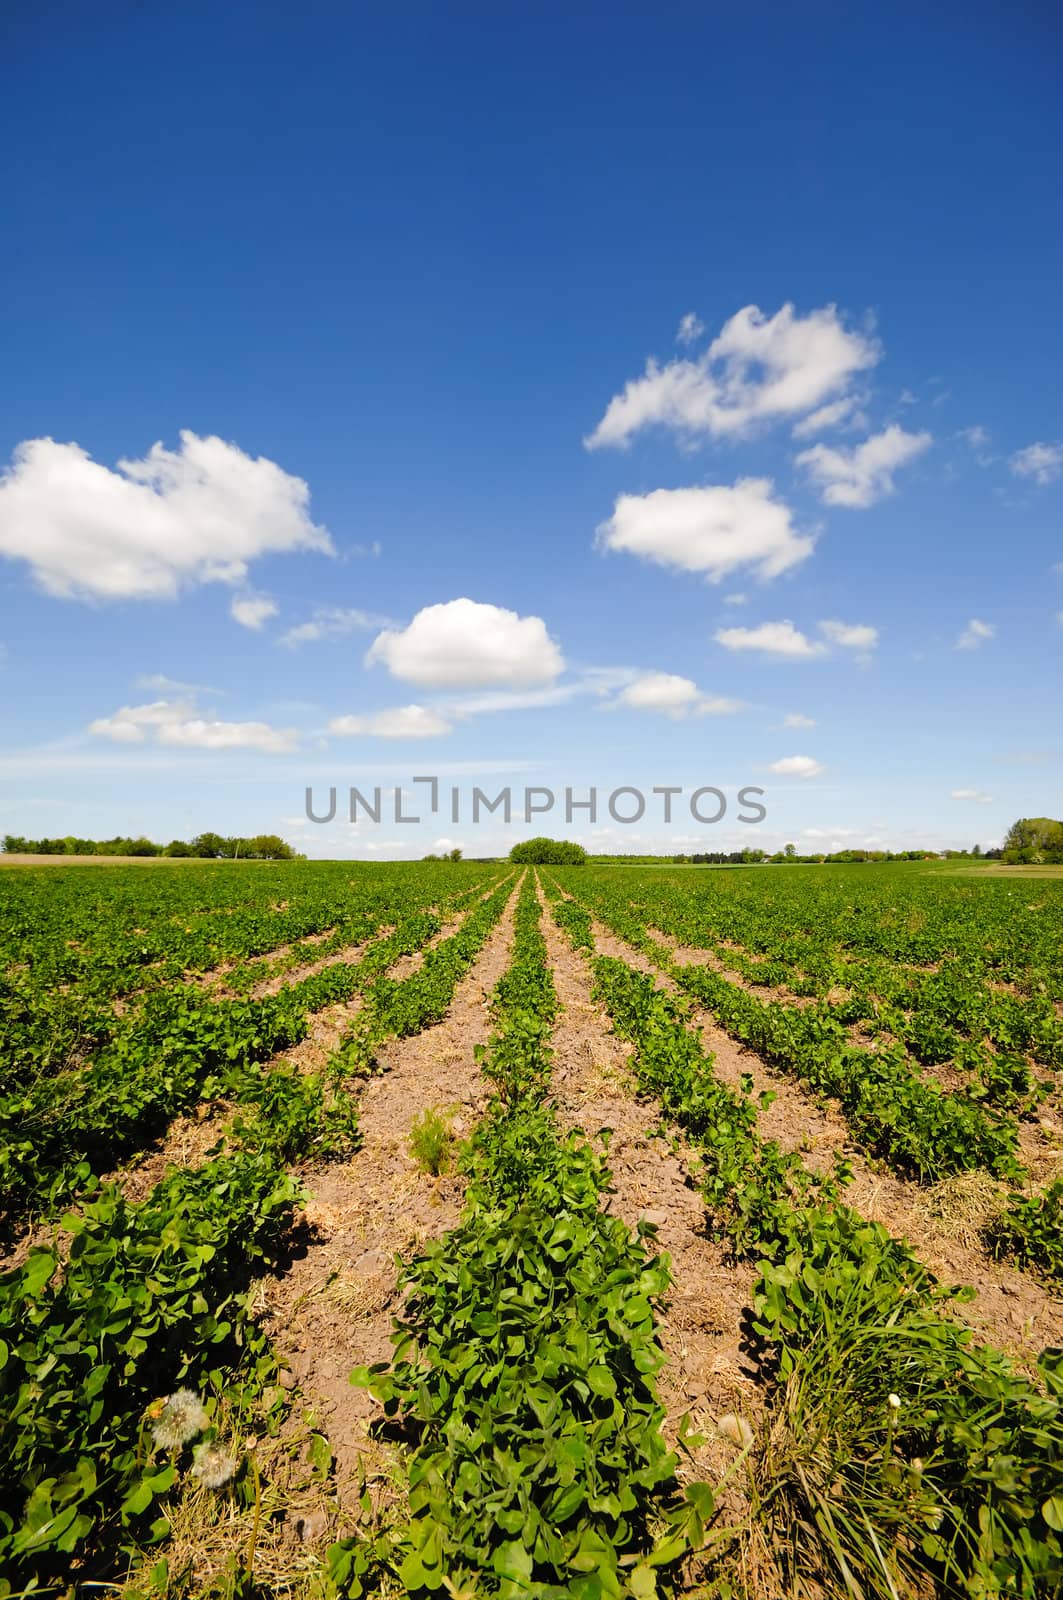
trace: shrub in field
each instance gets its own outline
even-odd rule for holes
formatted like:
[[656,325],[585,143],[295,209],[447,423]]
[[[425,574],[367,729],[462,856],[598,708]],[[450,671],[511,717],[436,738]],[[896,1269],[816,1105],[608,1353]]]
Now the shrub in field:
[[556,840],[545,837],[538,837],[515,845],[511,850],[508,859],[514,864],[583,865],[587,859],[586,851],[579,845],[571,841]]
[[439,1176],[449,1171],[452,1154],[452,1131],[448,1120],[435,1109],[429,1107],[413,1122],[408,1141],[411,1155],[423,1171],[433,1176]]

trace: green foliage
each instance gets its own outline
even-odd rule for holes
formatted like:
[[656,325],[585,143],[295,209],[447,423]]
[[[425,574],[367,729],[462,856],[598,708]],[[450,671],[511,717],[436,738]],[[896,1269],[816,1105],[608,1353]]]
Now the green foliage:
[[451,1167],[453,1135],[449,1121],[437,1110],[428,1107],[412,1124],[408,1142],[411,1154],[422,1170],[432,1176],[439,1176],[447,1172]]
[[581,865],[588,859],[585,850],[575,842],[555,840],[545,837],[538,837],[518,844],[510,850],[509,860],[515,864]]
[[994,1223],[988,1231],[988,1242],[997,1255],[1010,1256],[1023,1265],[1030,1265],[1058,1284],[1063,1284],[1063,1179],[1059,1179],[1039,1192],[1027,1197],[1014,1197],[1005,1215]]
[[0,1280],[0,1357],[0,1596],[34,1582],[66,1580],[76,1560],[82,1579],[111,1572],[117,1551],[166,1536],[165,1498],[176,1477],[172,1463],[154,1457],[143,1417],[150,1402],[183,1384],[219,1392],[245,1407],[276,1374],[266,1340],[248,1314],[246,1289],[252,1273],[268,1263],[300,1194],[297,1186],[266,1153],[220,1156],[196,1172],[173,1172],[139,1205],[129,1205],[115,1185],[62,1224],[70,1245],[62,1260],[56,1248],[35,1247],[24,1267]]
[[[604,922],[665,970],[733,1035],[780,1067],[839,1099],[858,1139],[897,1170],[926,1181],[980,1166],[1007,1177],[1016,1176],[1017,1127],[1004,1110],[1029,1111],[1039,1095],[1016,1051],[1025,1048],[1052,1062],[1063,1058],[1063,1027],[1044,991],[1025,1000],[978,984],[973,934],[984,947],[986,926],[970,920],[966,899],[963,925],[949,917],[945,936],[952,941],[966,931],[970,953],[941,960],[937,970],[916,972],[862,956],[858,965],[823,936],[822,906],[837,904],[836,880],[777,878],[783,890],[770,898],[750,874],[736,887],[733,875],[713,875],[713,887],[677,896],[671,874],[661,873],[635,887],[630,874],[573,875],[583,906],[554,911],[563,925],[578,923],[587,903]],[[846,899],[845,944],[897,945],[893,931]],[[648,926],[691,944],[707,946],[745,979],[739,985],[709,963],[678,964]],[[907,901],[906,954],[927,963],[940,959],[940,946],[925,935],[930,911]],[[962,1060],[974,1062],[978,1077],[967,1092],[946,1092],[921,1067]],[[819,999],[801,1008],[788,997],[761,999],[753,989],[785,985]],[[851,1035],[856,1021],[881,1036],[873,1049]],[[848,991],[838,1000],[831,992],[844,984]],[[998,933],[1010,941],[1010,928],[1002,924]]]
[[[712,1496],[703,1485],[679,1495],[674,1460],[659,1432],[663,1414],[652,1381],[662,1362],[653,1313],[670,1280],[666,1263],[599,1207],[609,1173],[579,1134],[560,1135],[543,1096],[549,1084],[550,1052],[540,1017],[552,1018],[557,1004],[544,953],[533,886],[527,877],[517,906],[514,962],[494,994],[496,1029],[482,1062],[497,1092],[491,1113],[477,1130],[468,1156],[469,1186],[463,1224],[413,1263],[406,1274],[407,1297],[391,1362],[351,1374],[382,1401],[386,1414],[416,1436],[408,1463],[410,1520],[398,1533],[387,1560],[407,1594],[472,1592],[489,1595],[651,1596],[702,1535],[704,1517],[712,1517]],[[368,1593],[369,1555],[354,1539],[334,1548],[331,1569],[347,1595]]]
[[1063,821],[1041,817],[1020,819],[1011,826],[1005,839],[1001,859],[1006,863],[1029,864],[1052,863],[1063,863]]
[[[598,986],[619,1032],[636,1042],[635,1074],[697,1143],[705,1161],[704,1191],[713,1216],[738,1250],[760,1256],[762,1272],[752,1298],[762,1371],[775,1384],[763,1439],[753,1461],[757,1527],[780,1563],[788,1591],[887,1600],[936,1580],[942,1594],[1034,1600],[1060,1591],[1063,1570],[1063,1351],[1045,1351],[1035,1383],[1016,1373],[1003,1354],[974,1345],[970,1332],[940,1312],[948,1297],[907,1247],[841,1205],[835,1183],[819,1187],[755,1134],[753,1110],[716,1082],[697,1035],[684,1025],[683,1007],[621,962],[600,957],[594,965]],[[1045,1196],[1044,1237],[1059,1238],[1060,1193]]]

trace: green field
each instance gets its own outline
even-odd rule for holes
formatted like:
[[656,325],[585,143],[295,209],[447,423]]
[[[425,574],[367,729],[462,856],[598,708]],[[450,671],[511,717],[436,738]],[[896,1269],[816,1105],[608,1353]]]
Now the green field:
[[1053,1597],[1063,1585],[1063,884],[1049,876],[915,864],[715,869],[293,862],[181,864],[179,873],[14,866],[0,877],[1,990],[0,1596],[53,1595],[607,1597]]

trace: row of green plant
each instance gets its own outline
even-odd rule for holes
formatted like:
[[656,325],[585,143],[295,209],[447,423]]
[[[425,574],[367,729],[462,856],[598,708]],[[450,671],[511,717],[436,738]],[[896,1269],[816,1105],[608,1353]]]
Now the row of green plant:
[[[109,1582],[167,1537],[167,1505],[194,1464],[190,1445],[210,1445],[219,1406],[226,1404],[258,1429],[279,1427],[284,1401],[269,1345],[248,1311],[250,1278],[273,1263],[301,1193],[271,1148],[218,1155],[197,1171],[173,1171],[138,1205],[127,1204],[117,1186],[109,1185],[77,1214],[65,1217],[52,1246],[33,1248],[24,1267],[0,1281],[0,1596],[62,1590],[72,1583]],[[248,1463],[231,1462],[232,1492],[245,1501],[256,1487]]]
[[912,1059],[932,1068],[943,1063],[968,1076],[967,1096],[1028,1115],[1052,1085],[1036,1080],[1032,1067],[1038,1063],[1053,1069],[1063,1064],[1063,1024],[1047,994],[1025,997],[993,989],[983,975],[958,959],[947,959],[933,972],[909,968],[869,954],[854,959],[823,949],[802,956],[800,965],[791,965],[795,940],[791,939],[785,956],[754,957],[744,950],[716,942],[702,928],[695,943],[754,988],[783,987],[794,998],[817,998],[823,1013],[850,1027],[858,1025],[866,1036],[887,1036],[902,1042]]
[[988,1242],[997,1255],[1013,1258],[1021,1265],[1030,1267],[1058,1284],[1063,1284],[1063,1179],[1058,1179],[1032,1195],[1018,1194],[1012,1197],[1004,1214],[989,1225]]
[[704,1161],[704,1190],[712,1222],[740,1252],[761,1262],[753,1303],[757,1358],[770,1385],[768,1415],[747,1457],[752,1529],[778,1565],[780,1592],[875,1597],[923,1594],[1031,1599],[1056,1593],[1063,1576],[1063,1351],[1045,1351],[1033,1382],[942,1312],[949,1298],[907,1247],[842,1204],[837,1193],[845,1168],[817,1186],[775,1148],[756,1139],[750,1102],[718,1084],[696,1032],[686,1026],[682,1006],[624,963],[600,957],[594,961],[595,984],[620,1034],[636,1044],[632,1066],[642,1086],[694,1140]]
[[[674,1458],[664,1443],[654,1377],[662,1362],[653,1314],[670,1281],[666,1262],[600,1206],[610,1176],[580,1133],[562,1134],[545,1099],[552,1061],[549,1037],[557,1003],[542,938],[538,905],[529,875],[518,902],[513,962],[494,994],[495,1031],[480,1060],[495,1097],[464,1158],[469,1183],[461,1225],[412,1263],[404,1275],[406,1299],[391,1361],[352,1375],[382,1402],[389,1427],[408,1437],[409,1517],[374,1551],[406,1593],[499,1596],[649,1597],[668,1585],[680,1559],[701,1541],[713,1498],[703,1485],[678,1493]],[[331,1550],[332,1577],[345,1595],[366,1594],[380,1582],[363,1541],[349,1540]]]
[[[258,1001],[211,1001],[183,984],[148,996],[94,1061],[82,1071],[46,1078],[0,1098],[0,1207],[11,1219],[33,1207],[48,1212],[97,1173],[112,1166],[201,1099],[243,1098],[241,1079],[256,1066],[304,1038],[309,1014],[368,990],[372,996],[369,1014],[379,1017],[378,1036],[409,1029],[380,1004],[382,973],[401,956],[416,951],[440,928],[438,917],[415,911],[390,934],[369,947],[357,963],[335,963]],[[457,934],[437,947],[423,969],[435,982],[435,998],[420,1013],[448,1004],[455,973],[467,967],[501,910],[509,890],[503,885],[473,911]],[[348,1071],[360,1070],[353,1056],[343,1064]]]
[[678,965],[665,946],[648,934],[640,920],[616,898],[598,893],[592,903],[606,925],[669,973],[680,986],[708,1008],[726,1030],[773,1063],[839,1100],[855,1135],[872,1152],[901,1172],[929,1182],[959,1171],[983,1168],[1007,1176],[1017,1176],[1017,1127],[1012,1120],[963,1096],[948,1094],[913,1068],[900,1044],[871,1051],[852,1043],[846,1025],[826,1009],[762,1000],[705,965]]
[[[350,1155],[360,1140],[349,1076],[368,1065],[362,1061],[330,1062],[323,1074],[300,1074],[282,1061],[267,1069],[250,1061],[218,1070],[209,1087],[241,1102],[218,1144],[198,1171],[171,1171],[144,1202],[132,1206],[112,1183],[56,1225],[53,1245],[32,1249],[24,1267],[0,1280],[0,1410],[0,1504],[0,1596],[65,1585],[76,1570],[79,1582],[109,1581],[158,1546],[157,1582],[174,1595],[191,1575],[170,1572],[164,1552],[174,1499],[190,1481],[222,1488],[245,1507],[262,1494],[254,1459],[230,1459],[216,1436],[220,1407],[276,1432],[287,1405],[268,1343],[250,1314],[250,1279],[272,1265],[303,1193],[286,1171],[290,1163]],[[419,990],[424,1014],[438,1011],[494,924],[510,892],[505,886],[472,912],[459,933],[430,953],[421,972],[406,981]],[[405,938],[397,929],[362,977],[379,985],[381,969],[437,928],[437,919],[410,918]],[[241,1552],[229,1592],[254,1593],[253,1557]],[[379,1043],[387,1023],[381,1012],[373,1034]]]
[[[435,904],[445,907],[466,893],[497,881],[499,874],[476,868],[443,869],[437,866],[367,869],[354,864],[293,864],[277,870],[260,865],[224,870],[195,867],[176,873],[145,873],[139,869],[46,871],[10,870],[4,877],[4,916],[0,924],[0,1070],[23,1083],[77,1065],[122,1027],[114,1000],[176,985],[185,974],[203,973],[232,962],[241,963],[333,928],[329,944],[337,949],[369,937],[399,909],[404,914]],[[236,982],[252,984],[265,974],[239,967]]]

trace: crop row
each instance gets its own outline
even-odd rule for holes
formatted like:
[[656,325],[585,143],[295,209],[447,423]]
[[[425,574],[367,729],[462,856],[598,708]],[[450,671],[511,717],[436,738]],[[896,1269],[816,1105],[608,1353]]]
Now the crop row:
[[[182,902],[199,903],[195,868],[165,872],[165,893],[136,871],[138,895],[123,889],[120,871],[103,875],[70,869],[80,883],[81,899],[71,898],[67,874],[9,874],[4,881],[4,917],[0,926],[0,1072],[23,1083],[77,1066],[122,1030],[120,997],[175,987],[186,973],[210,971],[224,962],[246,960],[332,927],[329,943],[313,952],[319,956],[370,937],[388,919],[395,904],[409,912],[435,902],[446,905],[469,888],[462,876],[447,882],[437,869],[418,868],[399,885],[386,873],[379,879],[334,880],[334,869],[326,868],[324,882],[313,880],[301,894],[292,883],[293,901],[271,906],[266,897],[243,906],[240,894],[253,891],[261,870],[253,866],[236,872],[211,870],[210,890],[225,897],[224,905],[201,916]],[[250,984],[267,974],[245,966],[237,976]]]
[[387,1415],[416,1438],[408,1459],[409,1517],[372,1549],[357,1538],[332,1548],[332,1573],[343,1594],[370,1593],[382,1562],[409,1594],[646,1597],[700,1538],[712,1497],[703,1486],[678,1494],[673,1457],[660,1435],[663,1413],[652,1382],[662,1360],[653,1313],[669,1282],[666,1264],[600,1206],[609,1173],[580,1134],[562,1134],[545,1099],[551,1070],[550,1029],[558,1005],[543,945],[538,905],[529,874],[518,904],[514,960],[494,993],[495,1031],[480,1060],[496,1094],[465,1159],[469,1184],[461,1226],[415,1260],[406,1272],[407,1297],[391,1361],[352,1374],[382,1401]]
[[[922,1593],[929,1578],[949,1595],[1035,1597],[1057,1592],[1063,1569],[1063,1351],[1045,1351],[1034,1383],[1016,1372],[1003,1354],[975,1345],[969,1332],[941,1313],[948,1298],[907,1248],[839,1202],[835,1178],[818,1187],[775,1147],[756,1138],[753,1106],[718,1082],[696,1032],[686,1025],[685,1007],[621,961],[594,958],[595,983],[619,1034],[634,1041],[633,1069],[641,1085],[693,1139],[705,1164],[704,1192],[713,1225],[761,1266],[753,1304],[758,1359],[769,1390],[769,1416],[750,1458],[750,1485],[760,1535],[775,1552],[785,1583],[797,1588],[829,1578],[844,1592],[888,1597],[909,1586]],[[585,948],[591,933],[584,913],[563,901],[555,906],[557,921]]]
[[[412,942],[396,932],[364,976],[374,1020],[355,1065],[349,1057],[331,1061],[322,1074],[299,1074],[281,1062],[267,1071],[246,1060],[239,1068],[240,1106],[227,1132],[228,1152],[213,1151],[198,1171],[171,1171],[139,1206],[127,1203],[117,1185],[105,1185],[80,1209],[63,1217],[52,1246],[32,1249],[24,1266],[0,1279],[0,1455],[0,1598],[26,1583],[104,1578],[167,1538],[174,1498],[202,1466],[199,1448],[213,1448],[244,1507],[261,1495],[254,1459],[228,1460],[217,1438],[223,1407],[276,1432],[285,1410],[272,1352],[249,1312],[248,1282],[273,1264],[302,1193],[285,1169],[294,1161],[350,1155],[360,1142],[349,1076],[372,1068],[370,1047],[380,1045],[390,1025],[403,1032],[442,1013],[511,893],[504,885],[472,912],[456,935],[429,952],[422,967],[399,985],[381,977],[383,963]],[[326,971],[300,987],[303,999],[336,992]],[[178,1441],[182,1409],[200,1414],[200,1426]]]
[[[0,1100],[0,1205],[10,1218],[32,1207],[48,1209],[161,1130],[174,1117],[204,1098],[245,1098],[244,1081],[256,1084],[256,1065],[304,1038],[309,1014],[366,990],[384,1031],[401,1031],[390,1019],[396,1006],[414,1004],[417,1014],[429,1019],[452,989],[454,975],[468,965],[499,914],[509,891],[503,885],[472,911],[458,933],[431,952],[417,986],[390,985],[383,974],[401,955],[417,950],[440,928],[438,918],[418,911],[403,919],[392,933],[369,948],[358,963],[336,963],[259,1001],[209,1001],[183,985],[146,996],[143,1006],[123,1019],[122,1028],[87,1068],[17,1088]],[[423,1000],[427,982],[435,983],[435,998]]]
[[853,1044],[843,1023],[816,1007],[804,1009],[778,1001],[765,1002],[703,965],[678,965],[664,946],[648,935],[640,921],[617,900],[600,893],[594,897],[594,908],[608,927],[644,953],[708,1009],[727,1031],[775,1064],[838,1099],[857,1138],[897,1170],[928,1182],[958,1171],[982,1168],[1011,1176],[1019,1173],[1015,1157],[1018,1130],[1012,1121],[961,1096],[950,1094],[912,1069],[901,1046],[872,1051]]

